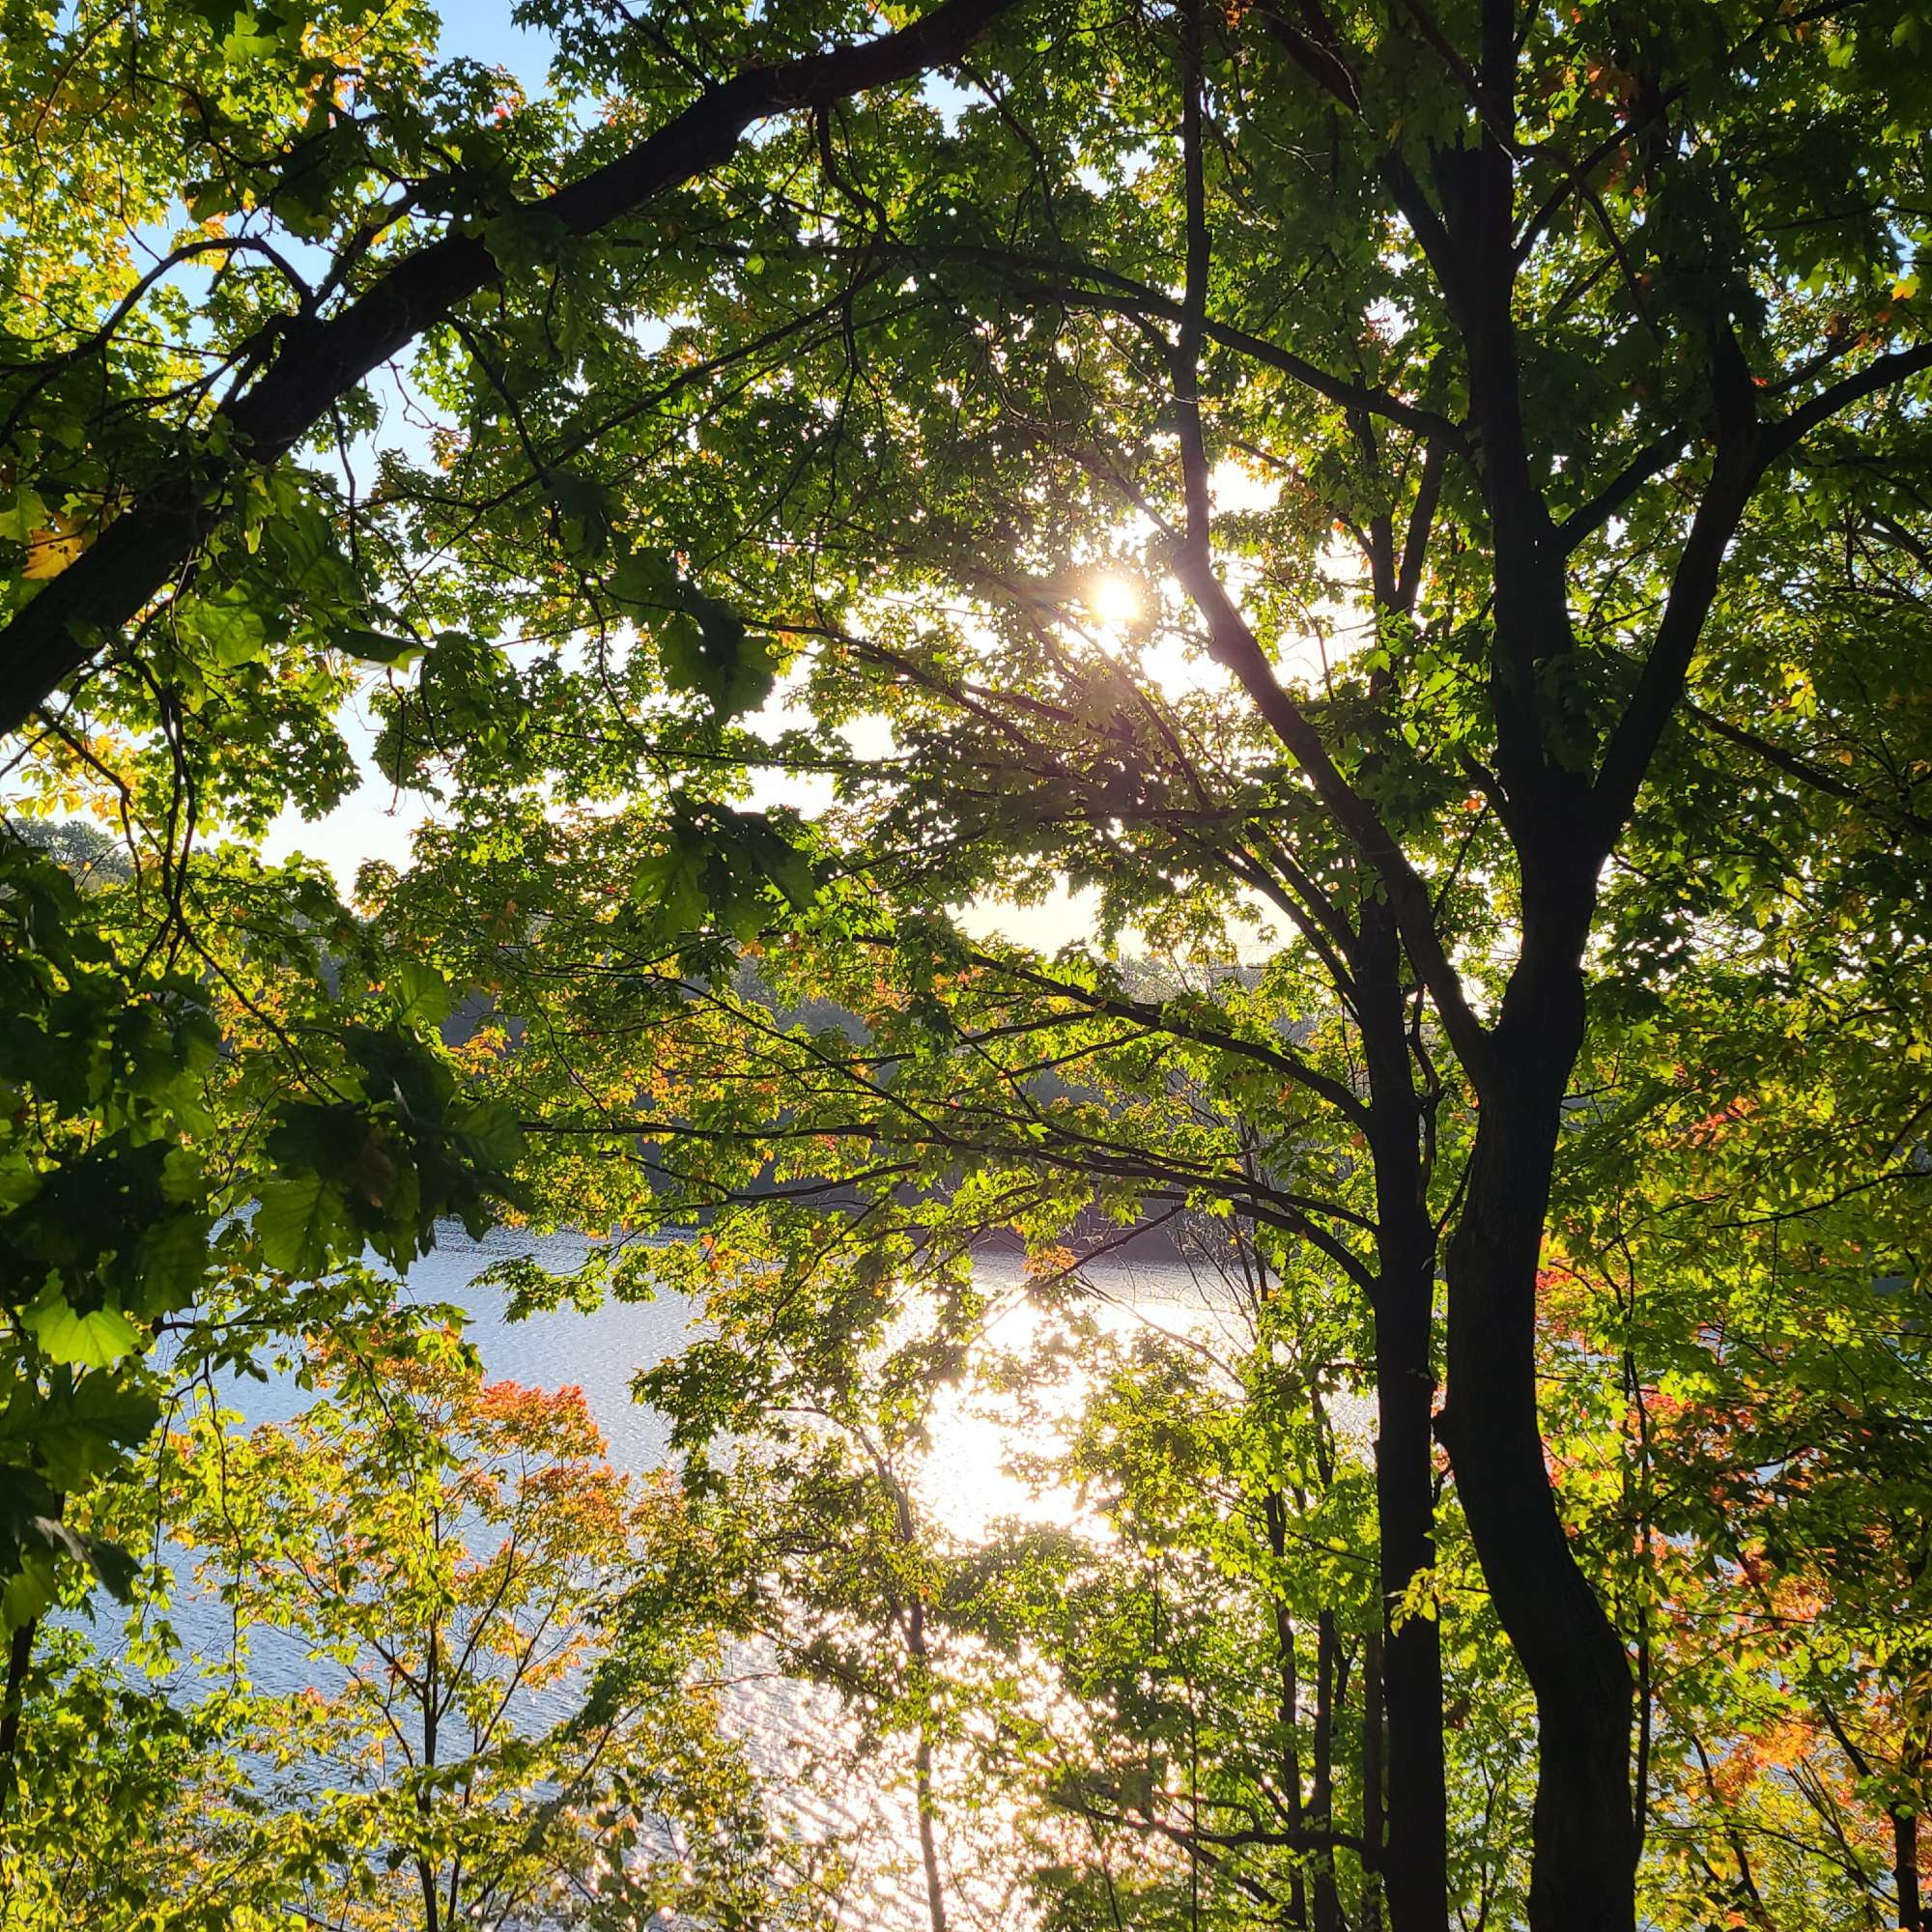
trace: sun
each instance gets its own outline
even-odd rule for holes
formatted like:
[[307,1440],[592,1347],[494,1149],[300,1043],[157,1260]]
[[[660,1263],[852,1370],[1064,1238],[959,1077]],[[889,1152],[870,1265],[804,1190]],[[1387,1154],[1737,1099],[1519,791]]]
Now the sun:
[[1102,573],[1094,578],[1086,600],[1089,609],[1097,620],[1110,629],[1124,629],[1139,620],[1143,613],[1143,598],[1139,587],[1130,578],[1115,573]]

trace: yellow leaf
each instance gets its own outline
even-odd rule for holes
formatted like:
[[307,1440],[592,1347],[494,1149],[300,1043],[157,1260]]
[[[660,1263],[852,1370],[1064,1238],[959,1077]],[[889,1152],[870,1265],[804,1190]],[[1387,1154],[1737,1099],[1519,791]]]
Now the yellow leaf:
[[30,581],[46,581],[58,576],[81,554],[88,545],[88,537],[77,532],[63,519],[56,518],[50,525],[32,530],[27,537],[26,557],[21,576]]

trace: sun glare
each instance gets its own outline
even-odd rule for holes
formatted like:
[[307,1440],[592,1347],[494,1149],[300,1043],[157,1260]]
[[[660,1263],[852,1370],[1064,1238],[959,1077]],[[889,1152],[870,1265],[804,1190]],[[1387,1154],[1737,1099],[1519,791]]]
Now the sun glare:
[[1143,600],[1138,586],[1128,578],[1112,573],[1096,576],[1090,590],[1088,604],[1094,615],[1106,627],[1118,629],[1129,626],[1139,619],[1143,611]]

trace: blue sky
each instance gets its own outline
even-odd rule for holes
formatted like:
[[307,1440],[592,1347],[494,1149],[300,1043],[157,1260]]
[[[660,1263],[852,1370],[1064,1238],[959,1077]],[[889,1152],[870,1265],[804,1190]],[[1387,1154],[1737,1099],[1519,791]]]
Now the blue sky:
[[509,69],[533,94],[544,84],[553,43],[547,32],[519,26],[513,19],[511,0],[455,0],[441,9],[443,23],[441,51],[447,55],[464,55]]

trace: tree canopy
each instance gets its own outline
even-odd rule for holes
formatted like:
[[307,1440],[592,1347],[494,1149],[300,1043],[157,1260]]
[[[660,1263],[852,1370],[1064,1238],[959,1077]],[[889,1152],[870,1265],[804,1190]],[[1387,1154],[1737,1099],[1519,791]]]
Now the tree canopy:
[[[1931,16],[1901,0],[1151,4],[524,6],[555,49],[548,92],[436,47],[425,7],[10,8],[0,242],[0,727],[13,733],[3,923],[4,1620],[13,1636],[0,1759],[91,1692],[93,1666],[32,1662],[61,1595],[168,1588],[128,1531],[133,1494],[219,1546],[234,1511],[168,1501],[156,1426],[184,1388],[287,1351],[377,1347],[402,1274],[450,1219],[611,1234],[581,1267],[502,1266],[520,1313],[678,1290],[710,1325],[639,1388],[669,1420],[685,1512],[649,1548],[611,1536],[606,1686],[693,1694],[647,1639],[669,1603],[844,1703],[854,1766],[906,1781],[923,1912],[974,1911],[945,1849],[981,1840],[1043,1923],[1563,1926],[1920,1922],[1918,1818],[1932,1770],[1923,1622],[1926,807]],[[918,1474],[936,1409],[967,1384],[1031,1421],[1073,1519],[961,1538],[932,1520]],[[424,806],[412,862],[345,879],[263,855],[277,813],[326,814],[362,782]],[[1195,1259],[1218,1334],[1132,1338],[1094,1316],[1109,1254],[1159,1237]],[[419,1779],[420,1832],[379,1827],[435,1916],[463,1890]],[[1057,951],[1001,938],[991,901],[1072,905]],[[761,1909],[729,1869],[700,1913],[815,1910],[777,1865]],[[73,813],[120,838],[126,867],[95,867],[88,832],[29,833]]]

